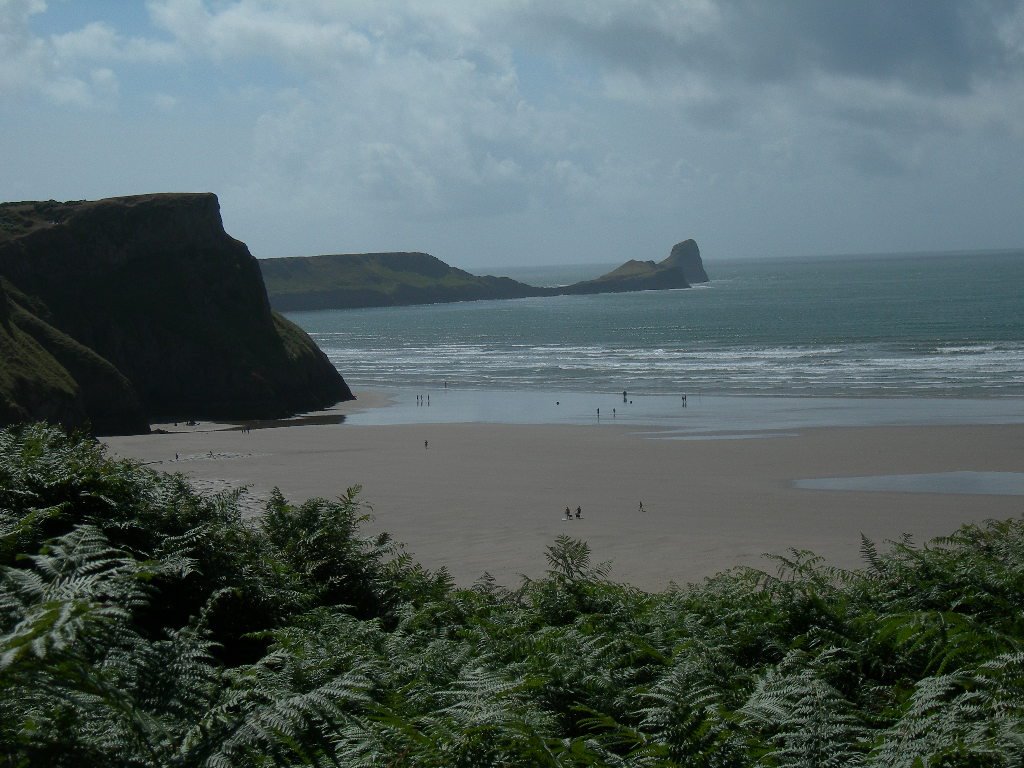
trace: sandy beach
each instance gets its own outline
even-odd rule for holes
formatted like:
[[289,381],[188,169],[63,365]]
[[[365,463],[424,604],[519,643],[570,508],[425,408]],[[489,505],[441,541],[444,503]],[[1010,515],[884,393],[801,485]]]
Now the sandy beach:
[[[161,471],[182,472],[205,487],[248,485],[254,506],[275,485],[293,502],[314,496],[337,497],[349,486],[362,485],[361,499],[373,509],[368,531],[388,530],[427,568],[447,567],[459,583],[470,584],[486,571],[508,586],[519,584],[520,575],[539,576],[545,569],[544,549],[563,533],[589,541],[596,562],[612,561],[611,578],[651,590],[698,580],[738,564],[776,570],[763,553],[784,553],[790,548],[811,549],[841,567],[858,567],[861,533],[879,543],[909,533],[917,543],[951,532],[965,522],[1021,515],[1024,497],[1018,493],[955,493],[804,489],[796,486],[800,480],[937,473],[1021,473],[1024,469],[1024,424],[829,427],[746,434],[742,440],[707,434],[699,439],[670,439],[674,433],[605,422],[599,426],[457,423],[378,425],[299,423],[295,425],[242,431],[207,431],[204,426],[180,432],[104,439],[112,455],[140,460]],[[564,520],[566,507],[582,507],[583,519]],[[380,404],[381,397],[366,396],[357,408]]]

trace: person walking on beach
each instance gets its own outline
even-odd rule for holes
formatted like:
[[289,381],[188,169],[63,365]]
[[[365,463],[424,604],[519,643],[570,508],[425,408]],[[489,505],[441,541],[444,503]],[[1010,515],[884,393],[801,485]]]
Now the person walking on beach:
[[627,391],[625,390],[623,390],[623,402],[626,403],[627,401]]
[[641,499],[639,503],[639,507],[638,511],[642,513],[643,511],[644,513],[644,506],[642,501]]
[[428,442],[426,439],[424,442],[424,447],[426,451],[428,448]]
[[581,519],[582,515],[582,513],[581,506],[578,506],[575,515],[576,519]]
[[567,506],[565,509],[565,519],[567,520],[572,520],[570,508]]

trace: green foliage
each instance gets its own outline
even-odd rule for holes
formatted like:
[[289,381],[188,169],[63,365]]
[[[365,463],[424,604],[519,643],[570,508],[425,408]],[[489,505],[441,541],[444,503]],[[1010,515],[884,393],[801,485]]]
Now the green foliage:
[[612,766],[658,768],[673,766],[1020,766],[1024,759],[1024,523],[1018,518],[968,527],[919,548],[906,539],[883,551],[864,540],[864,570],[839,572],[806,551],[776,557],[776,574],[739,568],[692,586],[652,595],[611,581],[607,564],[594,565],[587,544],[562,536],[548,550],[549,573],[508,590],[485,575],[471,588],[457,588],[447,573],[424,570],[386,536],[362,536],[366,513],[354,488],[336,500],[314,499],[295,506],[275,492],[258,522],[243,521],[236,494],[200,495],[185,480],[107,458],[95,443],[44,426],[0,432],[0,745],[0,766]]

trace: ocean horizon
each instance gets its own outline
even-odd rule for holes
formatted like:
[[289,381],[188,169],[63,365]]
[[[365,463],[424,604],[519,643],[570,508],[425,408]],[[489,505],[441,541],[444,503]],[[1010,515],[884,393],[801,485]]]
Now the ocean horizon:
[[[379,308],[287,313],[316,341],[354,389],[423,392],[442,390],[541,393],[553,403],[561,392],[618,395],[625,389],[636,397],[726,396],[864,399],[905,398],[991,400],[1024,398],[1024,250],[1015,251],[704,261],[712,282],[688,289]],[[599,264],[553,267],[519,267],[492,271],[536,284],[553,284],[596,276]],[[489,400],[500,411],[501,397]]]

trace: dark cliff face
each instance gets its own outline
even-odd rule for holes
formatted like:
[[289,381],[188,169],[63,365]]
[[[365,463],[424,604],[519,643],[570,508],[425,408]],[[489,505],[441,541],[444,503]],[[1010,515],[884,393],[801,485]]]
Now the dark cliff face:
[[36,316],[22,305],[31,306],[32,302],[0,277],[0,304],[5,305],[0,322],[0,423],[41,420],[62,424],[71,429],[89,429],[106,434],[148,432],[148,424],[134,389],[128,380],[107,361]]
[[577,294],[650,290],[665,290],[690,287],[693,283],[709,282],[703,266],[698,246],[694,240],[690,239],[675,245],[667,258],[659,262],[630,260],[618,268],[594,280],[581,282],[567,287],[564,292]]
[[662,264],[669,265],[681,271],[689,284],[709,282],[708,276],[704,268],[697,243],[692,238],[674,245],[668,258]]
[[87,202],[9,204],[0,208],[0,273],[42,307],[41,318],[109,362],[130,382],[150,419],[223,418],[267,418],[323,407],[353,396],[340,375],[304,333],[271,312],[258,264],[245,245],[224,233],[217,198],[211,194],[161,194]]

